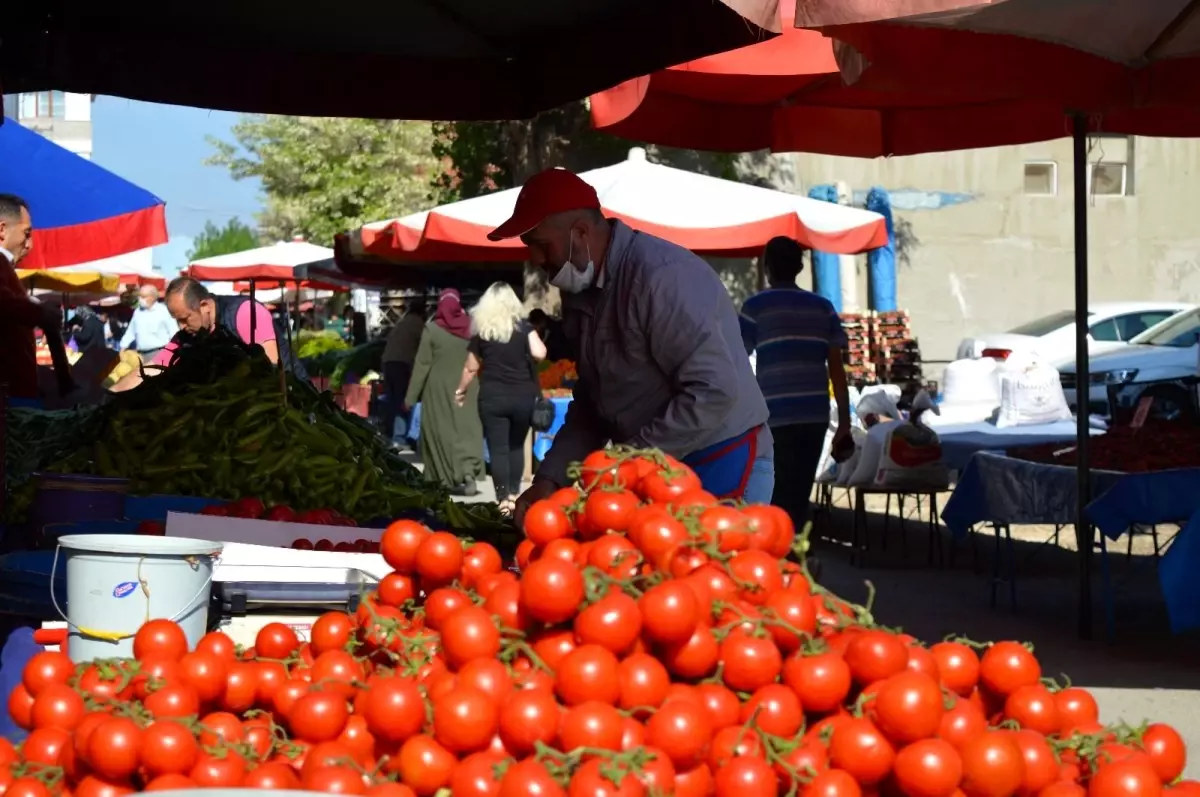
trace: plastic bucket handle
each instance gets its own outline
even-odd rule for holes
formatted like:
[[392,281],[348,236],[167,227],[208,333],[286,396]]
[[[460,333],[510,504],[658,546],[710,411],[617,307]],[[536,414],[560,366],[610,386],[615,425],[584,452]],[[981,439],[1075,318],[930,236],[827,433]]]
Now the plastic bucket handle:
[[[55,578],[61,545],[56,545],[50,576],[50,594],[52,605],[61,618],[67,625],[87,637],[115,642],[133,637],[136,633],[116,632],[84,628],[73,624],[58,604],[54,591]],[[213,567],[208,578],[191,598],[169,620],[173,622],[178,620],[204,592],[210,588],[217,564],[220,559],[220,554],[203,554],[212,557]],[[144,593],[149,597],[148,589],[145,580],[140,577],[140,567],[147,556],[143,555],[138,562],[139,574],[138,581]],[[184,560],[196,567],[197,555],[185,556]],[[147,603],[147,623],[149,619],[149,607]]]

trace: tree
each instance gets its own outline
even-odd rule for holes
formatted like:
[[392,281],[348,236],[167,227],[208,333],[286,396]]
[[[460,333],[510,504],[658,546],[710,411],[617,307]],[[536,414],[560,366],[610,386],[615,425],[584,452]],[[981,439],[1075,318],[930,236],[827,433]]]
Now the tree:
[[255,248],[261,244],[255,230],[237,218],[231,218],[224,227],[219,228],[211,221],[206,222],[203,231],[193,239],[193,246],[186,256],[189,262],[218,255],[229,254]]
[[262,183],[266,207],[258,219],[264,238],[285,241],[298,235],[315,243],[331,245],[335,235],[368,223],[424,209],[428,203],[429,185],[438,163],[432,153],[432,132],[428,122],[248,115],[231,129],[236,143],[209,139],[216,151],[206,163],[226,167],[235,179],[258,178]]

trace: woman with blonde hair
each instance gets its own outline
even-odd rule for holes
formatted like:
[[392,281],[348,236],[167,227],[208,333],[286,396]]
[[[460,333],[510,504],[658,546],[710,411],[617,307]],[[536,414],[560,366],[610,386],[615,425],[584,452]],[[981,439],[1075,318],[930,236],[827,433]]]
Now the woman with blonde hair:
[[466,400],[468,388],[477,373],[480,378],[478,409],[489,451],[496,496],[503,511],[511,512],[519,495],[524,467],[524,443],[531,426],[534,404],[540,394],[534,361],[546,358],[546,349],[540,338],[523,316],[522,304],[513,289],[506,283],[498,282],[490,286],[471,312],[471,338],[456,397],[460,403]]

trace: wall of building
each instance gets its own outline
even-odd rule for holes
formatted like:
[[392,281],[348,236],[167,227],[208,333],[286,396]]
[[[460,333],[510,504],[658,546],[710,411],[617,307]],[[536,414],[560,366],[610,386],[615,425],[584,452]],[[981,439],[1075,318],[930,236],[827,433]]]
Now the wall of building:
[[[867,161],[805,154],[792,155],[799,188],[845,180],[860,196],[876,184],[892,191],[901,246],[897,277],[899,306],[909,311],[926,360],[951,360],[960,338],[980,332],[1001,331],[1040,316],[1073,306],[1072,146],[1068,139],[1037,144]],[[1200,300],[1200,144],[1199,140],[1138,138],[1093,140],[1089,160],[1105,163],[1088,204],[1091,301],[1155,299]],[[859,263],[859,296],[866,301],[865,258]],[[1125,179],[1124,194],[1097,195],[1097,191],[1118,191],[1121,171]]]
[[22,125],[38,132],[61,146],[90,160],[92,149],[91,95],[53,91],[24,93],[17,96],[5,96],[5,115],[17,119]]

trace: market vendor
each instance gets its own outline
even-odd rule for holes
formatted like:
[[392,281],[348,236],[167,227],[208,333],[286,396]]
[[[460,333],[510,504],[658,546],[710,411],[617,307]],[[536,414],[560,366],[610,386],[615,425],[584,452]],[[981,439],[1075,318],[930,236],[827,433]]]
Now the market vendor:
[[[199,282],[188,277],[178,277],[168,285],[165,297],[166,307],[179,326],[179,331],[167,346],[152,359],[151,365],[168,367],[175,351],[197,333],[204,331],[213,332],[220,326],[233,331],[243,342],[261,346],[267,358],[273,363],[283,362],[285,369],[302,378],[308,378],[304,368],[292,351],[283,324],[274,319],[267,307],[247,296],[214,296]],[[142,381],[140,373],[134,372],[121,379],[111,390],[119,392],[130,389]]]
[[58,306],[41,303],[27,295],[16,274],[15,267],[32,249],[32,220],[27,203],[18,196],[0,193],[0,366],[7,396],[19,399],[37,399],[40,393],[34,328],[41,328],[52,358],[60,396],[67,396],[75,389],[61,333],[62,315]]
[[528,246],[531,263],[544,269],[562,293],[564,331],[578,357],[574,398],[531,487],[519,498],[516,514],[518,524],[529,505],[568,483],[567,468],[609,442],[662,450],[694,468],[706,489],[719,497],[740,497],[753,502],[770,502],[774,482],[772,437],[767,426],[768,409],[743,349],[737,312],[726,289],[710,265],[686,249],[603,216],[596,190],[571,172],[554,168],[534,176],[521,188],[512,217],[488,235],[493,241],[519,237]]

